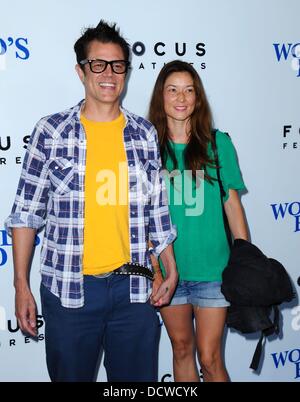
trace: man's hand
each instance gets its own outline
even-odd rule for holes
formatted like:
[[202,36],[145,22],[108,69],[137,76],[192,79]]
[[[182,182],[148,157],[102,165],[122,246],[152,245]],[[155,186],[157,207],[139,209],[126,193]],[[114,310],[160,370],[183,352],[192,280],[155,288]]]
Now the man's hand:
[[[152,293],[150,297],[151,304],[153,304],[153,298],[157,293],[157,292],[164,281],[161,270],[157,261],[155,258],[156,257],[151,256],[151,261],[153,266],[154,272],[154,278],[152,286]],[[154,263],[154,259],[155,261],[157,263]]]
[[27,333],[35,338],[37,336],[36,319],[36,304],[33,295],[28,287],[16,287],[15,304],[15,314],[17,318],[20,328],[23,332]]
[[37,336],[36,321],[36,304],[29,286],[29,268],[32,257],[33,247],[36,233],[36,229],[23,227],[21,228],[12,228],[13,257],[14,263],[14,285],[16,293],[15,298],[15,313],[20,327],[22,331],[27,333],[34,337]]
[[162,277],[161,276],[162,281],[159,286],[157,283],[157,291],[153,290],[151,297],[151,303],[156,307],[161,307],[161,306],[169,304],[169,303],[177,285],[178,277],[177,273],[172,274],[168,278],[168,275],[164,281]]

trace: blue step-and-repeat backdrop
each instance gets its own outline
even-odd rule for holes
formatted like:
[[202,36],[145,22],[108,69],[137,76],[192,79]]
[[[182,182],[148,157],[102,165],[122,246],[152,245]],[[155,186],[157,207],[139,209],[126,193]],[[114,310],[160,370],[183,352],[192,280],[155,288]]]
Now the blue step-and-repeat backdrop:
[[[99,0],[66,0],[22,1],[12,0],[1,4],[0,11],[0,243],[0,381],[49,381],[45,362],[43,317],[38,316],[39,336],[38,342],[23,336],[18,327],[14,313],[13,269],[11,240],[4,229],[4,221],[9,213],[14,197],[26,146],[34,125],[39,118],[75,105],[83,96],[83,88],[74,70],[75,60],[73,45],[84,27],[97,24],[101,18],[116,22],[132,46],[132,70],[123,103],[125,107],[146,117],[152,88],[158,73],[165,62],[178,58],[193,63],[204,83],[214,114],[215,126],[229,133],[238,152],[240,165],[248,191],[242,198],[248,221],[252,240],[268,255],[281,261],[287,268],[299,296],[300,204],[299,184],[300,124],[300,38],[299,28],[300,0],[184,0],[145,1],[137,0],[115,0],[111,2]],[[300,306],[297,297],[293,302],[281,307],[282,332],[279,337],[268,339],[265,346],[264,361],[260,371],[255,374],[249,367],[259,334],[246,337],[231,330],[226,331],[224,354],[227,368],[232,381],[300,381]],[[173,382],[171,346],[164,327],[162,326],[159,370],[160,380]],[[31,272],[31,286],[39,302],[39,243],[37,246]],[[104,369],[101,365],[98,378],[100,382],[106,380]]]

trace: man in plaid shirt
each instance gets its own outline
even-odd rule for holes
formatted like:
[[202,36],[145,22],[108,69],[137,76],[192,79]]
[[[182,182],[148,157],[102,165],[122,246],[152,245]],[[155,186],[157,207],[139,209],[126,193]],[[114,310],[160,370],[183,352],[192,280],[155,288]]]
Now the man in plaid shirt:
[[[159,324],[154,307],[169,303],[177,282],[177,275],[172,246],[176,233],[170,221],[165,189],[160,174],[161,165],[156,132],[150,122],[123,109],[119,104],[129,65],[129,45],[114,26],[101,21],[97,27],[87,29],[74,45],[77,59],[76,71],[85,88],[85,100],[69,110],[42,118],[35,126],[26,154],[12,212],[6,221],[6,229],[12,234],[13,244],[16,298],[16,315],[21,329],[33,336],[37,334],[35,301],[29,286],[29,267],[36,233],[45,227],[41,256],[41,298],[45,327],[46,356],[49,374],[52,381],[92,381],[95,377],[100,350],[104,347],[105,357],[104,361],[108,381],[157,381]],[[149,252],[149,240],[153,246],[151,251],[155,257],[160,255],[167,272],[165,280],[152,291],[152,269]]]

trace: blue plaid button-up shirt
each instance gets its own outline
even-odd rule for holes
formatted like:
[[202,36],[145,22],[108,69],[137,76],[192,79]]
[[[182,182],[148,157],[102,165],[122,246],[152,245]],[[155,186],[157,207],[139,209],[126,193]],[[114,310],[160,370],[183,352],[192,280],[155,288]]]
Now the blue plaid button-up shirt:
[[[84,185],[86,161],[86,138],[84,129],[80,122],[81,101],[78,105],[63,112],[42,118],[35,127],[26,152],[16,196],[12,211],[4,224],[9,234],[12,227],[26,227],[41,230],[45,225],[45,229],[41,253],[41,267],[42,283],[54,294],[59,297],[64,307],[76,308],[84,305],[82,262],[84,231],[84,204],[85,200]],[[160,174],[161,164],[156,131],[150,122],[123,109],[126,122],[124,133],[124,144],[128,163],[129,193],[129,226],[131,262],[136,262],[152,269],[149,256],[148,239],[152,242],[154,255],[158,255],[176,238],[176,229],[171,225],[165,187]],[[130,302],[146,302],[151,292],[151,282],[144,277],[130,276]]]

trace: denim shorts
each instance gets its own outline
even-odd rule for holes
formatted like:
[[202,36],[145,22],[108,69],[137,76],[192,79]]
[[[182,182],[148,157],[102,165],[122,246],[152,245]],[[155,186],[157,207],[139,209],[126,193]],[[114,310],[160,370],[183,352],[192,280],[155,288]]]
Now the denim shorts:
[[231,304],[225,300],[225,298],[221,291],[221,281],[216,281],[210,282],[204,281],[200,282],[196,281],[192,281],[180,280],[178,284],[172,299],[169,305],[171,306],[175,305],[190,304],[201,307],[227,307]]

